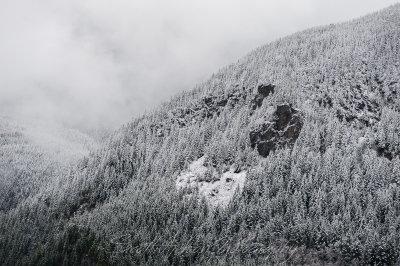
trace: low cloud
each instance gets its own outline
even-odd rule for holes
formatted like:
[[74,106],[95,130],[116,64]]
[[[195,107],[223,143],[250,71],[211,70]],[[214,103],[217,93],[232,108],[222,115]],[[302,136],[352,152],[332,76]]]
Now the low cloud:
[[385,7],[396,2],[387,0],[375,1],[282,0],[263,1],[259,0],[224,0],[220,1],[204,0],[156,0],[139,1],[116,0],[3,0],[0,4],[0,77],[0,114],[53,120],[83,130],[112,129],[164,101],[179,91],[189,89],[204,80],[221,67],[235,61],[254,48],[283,36],[309,27],[348,20]]

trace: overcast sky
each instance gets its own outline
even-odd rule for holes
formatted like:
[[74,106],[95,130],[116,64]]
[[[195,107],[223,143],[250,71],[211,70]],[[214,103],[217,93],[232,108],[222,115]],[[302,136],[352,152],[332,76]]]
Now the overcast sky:
[[54,120],[81,129],[116,128],[123,123],[166,100],[179,91],[191,89],[194,85],[206,79],[220,68],[238,59],[257,47],[284,36],[310,27],[349,20],[386,7],[398,1],[387,0],[178,0],[0,0],[0,115],[31,117]]

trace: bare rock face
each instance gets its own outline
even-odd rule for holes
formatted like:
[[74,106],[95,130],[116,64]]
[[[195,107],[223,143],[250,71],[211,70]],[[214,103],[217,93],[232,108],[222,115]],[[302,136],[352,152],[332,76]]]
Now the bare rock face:
[[393,160],[395,157],[399,157],[400,156],[400,152],[398,151],[396,151],[387,144],[383,145],[378,145],[380,144],[376,141],[372,146],[372,149],[376,151],[377,155],[380,157],[384,157],[389,160]]
[[262,106],[263,100],[271,94],[274,93],[275,87],[275,85],[269,84],[262,84],[260,85],[259,85],[257,90],[258,94],[256,95],[252,101],[252,109],[254,110]]
[[260,85],[259,85],[258,89],[258,93],[264,96],[264,97],[268,97],[270,95],[268,94],[274,93],[275,85],[269,84],[266,85],[264,84]]
[[270,154],[270,152],[282,147],[289,146],[293,146],[301,131],[303,125],[303,121],[299,111],[293,108],[288,104],[282,104],[277,106],[277,108],[275,112],[273,121],[267,121],[260,125],[250,132],[250,139],[252,148],[256,148],[261,156],[266,157]]
[[154,124],[150,125],[152,133],[159,137],[163,137],[169,134],[171,125],[175,124],[182,128],[205,120],[206,119],[210,119],[215,116],[219,116],[226,106],[232,108],[236,106],[241,102],[245,101],[247,97],[247,93],[244,87],[242,89],[237,91],[226,94],[216,95],[211,95],[204,97],[198,101],[186,107],[182,108],[177,108],[171,111],[169,115],[166,119],[165,123]]
[[[230,107],[232,108],[242,103],[246,102],[248,95],[248,90],[244,87],[241,89],[237,89],[236,91],[225,94],[215,95],[208,95],[193,103],[183,108],[177,108],[171,111],[165,123],[154,124],[150,125],[152,133],[159,137],[163,137],[169,134],[172,125],[174,124],[180,127],[185,127],[220,115],[224,108]],[[253,111],[261,106],[265,98],[274,93],[275,89],[275,85],[271,84],[262,84],[257,87],[257,93],[254,98],[249,101]]]
[[242,90],[238,90],[232,93],[220,95],[212,95],[202,98],[199,102],[195,103],[188,107],[184,108],[179,108],[172,111],[171,123],[176,123],[181,127],[188,126],[194,123],[208,119],[220,114],[226,106],[235,107],[240,101],[244,101],[246,98],[245,88],[242,88]]

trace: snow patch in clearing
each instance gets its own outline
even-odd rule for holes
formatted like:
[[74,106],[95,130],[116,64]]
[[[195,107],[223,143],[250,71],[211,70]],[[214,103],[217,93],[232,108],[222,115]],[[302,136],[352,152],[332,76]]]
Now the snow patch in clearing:
[[188,186],[192,187],[193,184],[203,176],[204,176],[208,168],[204,166],[205,156],[204,156],[190,164],[188,170],[180,174],[177,178],[176,185],[178,189],[183,188]]
[[213,168],[214,181],[205,180],[205,175],[208,169],[204,164],[205,156],[203,156],[190,164],[187,170],[183,172],[177,177],[176,184],[177,189],[198,187],[200,195],[204,196],[209,204],[214,207],[218,205],[225,206],[230,202],[237,188],[241,191],[243,188],[246,178],[246,171],[242,171],[236,174],[233,168],[221,175],[217,175],[215,170]]

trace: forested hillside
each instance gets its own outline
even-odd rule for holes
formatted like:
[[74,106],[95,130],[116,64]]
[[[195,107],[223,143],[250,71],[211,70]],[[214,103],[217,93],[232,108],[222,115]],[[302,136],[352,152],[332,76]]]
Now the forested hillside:
[[7,211],[17,206],[22,201],[34,195],[51,181],[53,181],[68,172],[70,167],[82,157],[89,154],[89,149],[93,149],[98,145],[92,138],[77,131],[67,129],[58,125],[51,125],[37,121],[28,123],[5,117],[0,117],[0,211]]
[[[125,125],[113,134],[102,147],[89,154],[61,175],[51,170],[48,177],[58,176],[57,182],[45,181],[39,184],[36,177],[24,179],[26,190],[35,189],[34,195],[18,193],[20,199],[7,204],[7,209],[0,209],[0,262],[5,265],[78,265],[155,265],[172,265],[315,264],[350,264],[397,265],[400,260],[400,4],[350,22],[310,29],[276,41],[256,49],[237,62],[222,69],[205,82]],[[6,136],[10,143],[21,136],[10,131]]]

